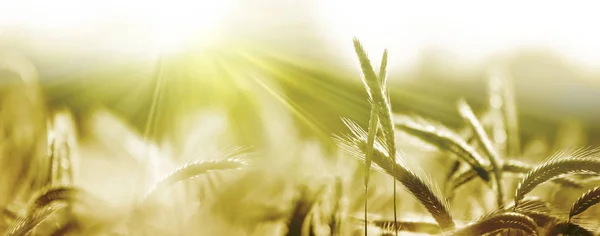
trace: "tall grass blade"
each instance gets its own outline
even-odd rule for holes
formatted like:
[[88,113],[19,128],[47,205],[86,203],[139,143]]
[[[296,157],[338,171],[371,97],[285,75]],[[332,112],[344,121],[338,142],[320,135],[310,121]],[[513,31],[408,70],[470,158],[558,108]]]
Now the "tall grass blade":
[[[377,133],[378,127],[378,107],[374,104],[372,104],[369,121],[369,125],[367,143],[367,149],[365,158],[364,181],[365,195],[364,200],[365,198],[364,205],[364,215],[365,219],[368,219],[368,198],[366,197],[368,194],[368,186],[370,174],[373,151],[373,147]],[[365,229],[367,229],[367,221],[364,225]],[[367,230],[365,231],[365,236],[367,236]]]

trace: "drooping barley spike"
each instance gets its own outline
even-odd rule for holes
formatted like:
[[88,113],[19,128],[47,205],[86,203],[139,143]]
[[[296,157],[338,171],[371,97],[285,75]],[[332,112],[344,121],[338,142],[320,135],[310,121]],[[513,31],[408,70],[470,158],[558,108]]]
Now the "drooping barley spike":
[[[455,191],[464,185],[468,183],[477,177],[477,173],[472,169],[468,170],[458,174],[452,179],[450,187],[446,191],[446,196],[452,196],[453,191]],[[505,173],[518,174],[527,174],[532,168],[529,164],[514,160],[505,160],[502,167],[502,171]],[[583,188],[582,181],[577,180],[572,178],[568,176],[565,176],[550,180],[554,183],[566,187],[577,189]]]
[[396,117],[395,122],[396,127],[406,132],[407,133],[435,146],[440,149],[447,151],[456,155],[463,161],[469,164],[483,180],[487,182],[489,180],[489,176],[487,168],[488,162],[484,160],[474,148],[466,143],[461,137],[449,130],[437,125],[429,124],[424,121],[418,121],[414,119],[409,119],[401,117]]
[[6,236],[17,236],[26,235],[43,221],[47,218],[53,213],[59,210],[66,208],[68,204],[64,202],[53,202],[46,205],[41,209],[32,214],[28,214],[27,216],[21,217],[14,222],[8,229],[5,233]]
[[[515,212],[519,213],[524,214],[531,217],[530,214],[541,214],[550,215],[552,214],[552,210],[548,202],[546,202],[538,198],[532,197],[528,197],[530,198],[526,198],[520,202],[520,205],[515,208],[514,203],[505,204],[491,211],[480,216],[479,219],[487,218],[501,213],[508,212]],[[533,220],[537,222],[536,219],[532,217]]]
[[580,197],[577,200],[573,205],[570,211],[569,216],[569,221],[575,216],[581,213],[600,202],[600,187],[596,187],[592,189],[591,189]]
[[[529,197],[531,198],[526,198],[522,200],[517,208],[518,211],[531,211],[548,213],[552,211],[552,210],[549,203],[536,197]],[[502,208],[506,210],[510,210],[514,209],[514,202],[509,205]]]
[[504,202],[504,198],[502,180],[502,160],[499,155],[494,148],[492,143],[489,137],[483,127],[479,121],[476,117],[471,108],[466,102],[465,100],[461,99],[458,103],[458,107],[459,113],[472,129],[479,141],[482,145],[487,157],[490,162],[494,176],[494,181],[496,188],[497,205],[502,206]]
[[515,208],[514,202],[493,211],[483,216],[482,219],[499,213],[506,212],[515,212],[520,213],[529,217],[536,223],[538,227],[542,228],[546,228],[546,226],[556,224],[564,220],[556,215],[558,213],[551,207],[549,203],[538,198],[534,197],[528,197],[521,201],[519,205]]
[[589,174],[600,175],[600,160],[590,158],[593,157],[598,156],[598,149],[587,149],[573,149],[559,152],[531,170],[521,181],[518,186],[515,193],[515,206],[517,206],[519,201],[529,192],[542,183],[570,174]]
[[456,230],[449,235],[456,236],[489,235],[501,231],[510,229],[519,230],[530,235],[538,235],[536,223],[528,216],[520,213],[512,212],[502,212],[481,219]]
[[409,220],[400,220],[396,222],[391,221],[387,220],[373,220],[370,224],[375,226],[379,228],[383,232],[395,232],[396,230],[401,231],[420,234],[433,234],[433,235],[442,233],[440,228],[438,224],[434,222],[423,221]]
[[[388,154],[381,144],[382,140],[378,140],[375,144],[373,156],[373,161],[376,165],[374,169],[379,169],[392,176],[399,182],[431,213],[433,217],[438,223],[443,230],[450,230],[454,228],[454,222],[450,212],[446,201],[439,192],[438,188],[433,185],[428,179],[417,174],[411,170],[397,158],[395,162],[392,162],[393,158],[389,158]],[[364,154],[366,150],[366,143],[367,133],[351,120],[343,119],[343,120],[355,136],[341,137],[334,138],[339,142],[341,148],[346,150],[351,154],[355,156],[359,161],[364,162],[365,159]]]
[[[507,173],[518,174],[527,174],[533,168],[530,164],[515,160],[508,159],[504,161],[502,168],[503,172]],[[583,188],[582,181],[577,180],[567,176],[551,180],[553,183],[558,184],[564,187],[575,188],[580,189],[578,188]]]
[[246,162],[236,158],[230,158],[222,160],[202,161],[194,161],[187,163],[176,169],[161,180],[151,188],[145,196],[144,200],[148,199],[151,196],[160,188],[167,187],[177,182],[188,179],[194,178],[212,171],[227,170],[238,169],[247,166]]
[[563,223],[558,223],[552,226],[548,231],[547,235],[562,235],[593,236],[594,234],[593,232],[580,225],[576,224],[572,222],[561,222]]
[[53,202],[58,201],[69,203],[71,203],[77,199],[82,194],[82,190],[78,188],[70,186],[55,186],[47,189],[38,194],[34,199],[29,205],[27,210],[28,214],[32,214],[43,208],[47,205]]

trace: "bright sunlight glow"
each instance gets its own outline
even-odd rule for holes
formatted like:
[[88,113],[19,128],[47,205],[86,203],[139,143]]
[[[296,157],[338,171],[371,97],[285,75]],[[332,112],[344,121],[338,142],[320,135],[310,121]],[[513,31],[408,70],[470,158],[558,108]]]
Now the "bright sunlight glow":
[[6,27],[26,30],[49,35],[61,34],[76,35],[92,28],[119,35],[120,36],[106,35],[106,39],[117,37],[120,42],[127,42],[119,47],[130,50],[144,50],[146,54],[175,52],[182,49],[190,40],[203,39],[210,35],[221,15],[225,13],[232,0],[203,0],[189,1],[185,0],[127,1],[114,0],[96,1],[58,0],[54,1],[34,0],[20,0],[18,1],[3,1],[0,11],[0,27]]

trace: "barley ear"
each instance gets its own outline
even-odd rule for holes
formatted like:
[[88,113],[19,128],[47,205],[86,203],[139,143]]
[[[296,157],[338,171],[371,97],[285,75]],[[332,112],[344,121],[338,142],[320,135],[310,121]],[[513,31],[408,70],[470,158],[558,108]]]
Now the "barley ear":
[[479,141],[483,146],[483,148],[486,153],[491,165],[494,176],[494,182],[496,187],[497,203],[498,206],[502,206],[504,203],[504,198],[502,180],[502,161],[499,155],[494,148],[492,143],[489,137],[484,129],[482,125],[476,117],[471,108],[464,99],[460,99],[458,103],[458,108],[459,112],[462,117],[468,124],[476,135],[476,136]]
[[390,102],[385,94],[384,89],[381,84],[382,79],[378,78],[362,45],[358,39],[356,38],[353,40],[356,53],[358,57],[363,74],[363,82],[367,89],[369,96],[372,100],[374,105],[378,107],[379,121],[381,124],[385,142],[385,147],[389,153],[395,153],[396,151],[394,131],[392,120],[392,114]]
[[[453,229],[455,225],[446,201],[439,192],[439,189],[427,178],[409,169],[406,165],[401,162],[401,158],[392,158],[391,159],[381,143],[376,142],[374,146],[373,161],[375,164],[374,169],[382,171],[392,176],[399,182],[427,209],[443,230],[449,230]],[[336,138],[339,143],[341,148],[354,155],[359,161],[364,162],[364,155],[366,148],[366,132],[360,128],[357,124],[348,119],[344,119],[346,124],[352,132],[353,136],[341,137]]]
[[549,231],[547,235],[569,235],[588,236],[593,236],[594,234],[593,232],[577,224],[570,222],[563,222],[554,225],[547,231]]
[[375,220],[369,223],[372,225],[379,228],[382,233],[388,233],[395,232],[396,230],[405,232],[421,234],[433,234],[431,235],[441,234],[442,232],[438,224],[434,222],[412,220],[400,220],[396,222],[387,220]]
[[[367,146],[366,160],[365,169],[365,187],[368,185],[371,165],[373,144],[374,144],[375,138],[377,134],[379,121],[378,112],[378,108],[377,104],[373,103],[372,102],[369,123]],[[388,54],[386,49],[383,55],[379,73],[378,77],[380,85],[385,96],[386,92],[385,92],[387,77],[387,60]]]
[[575,216],[583,212],[589,208],[600,202],[600,187],[596,187],[592,189],[591,189],[578,198],[573,205],[570,211],[569,216],[569,221]]
[[418,138],[423,141],[428,143],[442,150],[455,154],[462,161],[467,162],[486,183],[489,179],[488,162],[484,160],[478,152],[457,134],[446,128],[440,125],[435,125],[424,120],[412,119],[401,117],[397,117],[394,121],[396,127],[410,135]]
[[510,229],[519,230],[530,235],[538,235],[537,228],[537,224],[528,216],[520,213],[512,212],[502,212],[497,214],[489,216],[478,221],[467,225],[462,228],[458,229],[450,234],[454,236],[488,235],[497,232]]
[[[476,177],[477,177],[477,173],[472,169],[463,172],[456,175],[452,180],[450,186],[446,191],[446,196],[451,196],[452,192],[471,181]],[[526,174],[533,168],[529,164],[514,160],[507,159],[509,160],[505,160],[502,166],[502,170],[504,173],[521,174]],[[566,176],[553,179],[551,181],[556,184],[560,185],[564,187],[574,188],[578,189],[583,188],[581,181]]]
[[4,235],[11,236],[17,236],[26,235],[43,221],[47,218],[53,213],[62,209],[67,208],[68,204],[64,202],[60,202],[56,201],[58,202],[53,202],[46,205],[34,213],[28,215],[23,217],[19,217],[7,230]]
[[78,198],[83,191],[75,187],[69,186],[56,186],[47,189],[38,194],[30,204],[29,204],[27,212],[29,214],[33,214],[42,209],[47,205],[55,201],[59,201],[67,203],[71,203]]
[[549,158],[545,161],[531,170],[530,172],[525,175],[519,184],[515,192],[515,206],[517,206],[519,201],[528,193],[541,184],[548,181],[571,174],[589,174],[600,175],[600,161],[592,158],[598,155],[598,149],[576,149],[572,150],[561,151]]
[[152,196],[158,190],[169,186],[177,182],[188,179],[194,178],[212,171],[227,170],[238,169],[247,166],[246,162],[236,158],[228,158],[230,159],[207,161],[194,161],[187,163],[176,169],[172,172],[166,176],[156,184],[148,191],[144,197],[142,202],[144,202]]

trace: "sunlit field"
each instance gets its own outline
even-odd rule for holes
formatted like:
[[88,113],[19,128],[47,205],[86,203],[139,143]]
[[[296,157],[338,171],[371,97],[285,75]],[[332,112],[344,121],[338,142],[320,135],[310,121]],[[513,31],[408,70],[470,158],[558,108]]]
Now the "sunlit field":
[[600,36],[593,31],[599,18],[590,2],[567,3],[507,1],[492,4],[463,0],[451,3],[440,1],[275,0],[169,1],[22,1],[0,1],[0,230],[6,235],[274,235],[318,235],[600,235],[600,143]]

